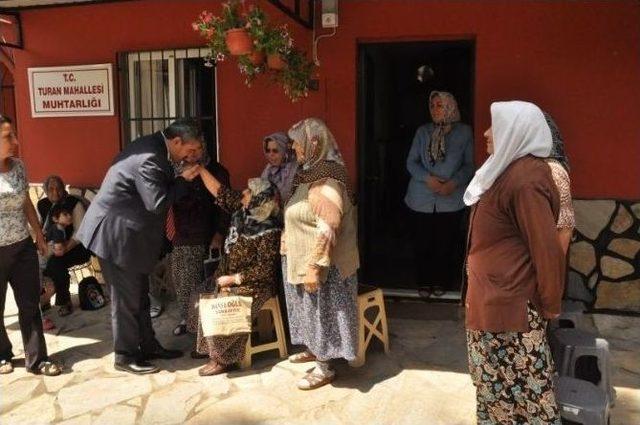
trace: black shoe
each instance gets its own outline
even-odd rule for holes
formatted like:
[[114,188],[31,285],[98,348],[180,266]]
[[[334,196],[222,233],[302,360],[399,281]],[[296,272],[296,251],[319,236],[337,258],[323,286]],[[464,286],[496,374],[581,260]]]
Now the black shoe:
[[161,370],[156,366],[146,361],[133,361],[131,362],[116,362],[113,367],[117,370],[139,375],[155,373]]
[[153,351],[144,353],[142,355],[143,360],[163,359],[174,359],[182,357],[183,353],[179,350],[172,350],[166,349],[160,346]]

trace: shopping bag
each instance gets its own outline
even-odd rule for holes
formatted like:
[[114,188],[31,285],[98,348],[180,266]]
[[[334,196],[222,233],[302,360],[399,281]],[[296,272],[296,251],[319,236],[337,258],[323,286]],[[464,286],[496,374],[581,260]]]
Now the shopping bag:
[[222,294],[215,292],[209,293],[201,294],[199,301],[199,311],[203,333],[204,337],[215,336],[226,336],[243,333],[247,333],[251,332],[252,321],[251,316],[252,297],[233,295],[225,296]]

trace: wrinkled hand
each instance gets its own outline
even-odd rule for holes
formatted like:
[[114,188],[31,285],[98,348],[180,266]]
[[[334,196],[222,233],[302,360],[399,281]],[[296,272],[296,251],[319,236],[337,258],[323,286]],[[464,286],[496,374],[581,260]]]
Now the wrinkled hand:
[[426,178],[425,182],[426,186],[434,192],[439,193],[442,187],[442,182],[436,177],[431,175]]
[[440,195],[447,196],[453,193],[457,187],[456,183],[452,180],[447,180],[449,181],[440,182],[442,183],[439,191],[438,192]]
[[66,251],[65,247],[63,243],[55,243],[53,246],[53,252],[54,256],[59,257],[65,256],[64,255]]
[[48,252],[48,246],[41,232],[36,235],[36,241],[37,249],[41,256],[46,256]]
[[220,233],[216,233],[213,237],[210,243],[210,249],[220,250],[222,248],[223,244],[223,237]]
[[222,289],[223,288],[228,288],[234,285],[235,285],[235,278],[234,276],[226,275],[227,276],[222,276],[217,279],[216,282],[218,286]]
[[305,290],[309,293],[316,293],[319,285],[319,281],[320,269],[317,267],[309,266],[305,275],[304,282],[303,280]]
[[197,177],[200,173],[201,166],[196,164],[196,165],[187,166],[182,172],[180,175],[183,178],[188,181],[191,181]]

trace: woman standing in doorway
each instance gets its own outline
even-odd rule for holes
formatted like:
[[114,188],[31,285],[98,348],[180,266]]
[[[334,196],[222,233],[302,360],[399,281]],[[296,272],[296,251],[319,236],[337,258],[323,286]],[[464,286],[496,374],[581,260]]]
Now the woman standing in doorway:
[[28,195],[28,185],[24,163],[16,157],[18,144],[10,118],[0,116],[0,312],[2,324],[0,328],[0,375],[13,372],[12,360],[13,356],[11,343],[8,337],[4,323],[4,310],[8,283],[11,285],[18,308],[19,323],[25,352],[25,366],[28,372],[52,376],[61,374],[61,368],[48,360],[39,306],[40,294],[40,283],[36,248],[30,235],[27,222],[35,232],[38,251],[43,255],[48,251],[36,212]]
[[552,149],[552,134],[542,112],[536,105],[526,102],[495,102],[491,106],[491,128],[486,131],[488,159],[476,173],[464,195],[465,204],[473,207],[471,214],[469,248],[467,261],[468,287],[465,302],[469,368],[476,390],[478,423],[520,423],[561,424],[552,381],[554,369],[546,333],[546,322],[560,313],[565,261],[556,226],[560,208],[560,200],[549,168],[545,161]]
[[416,132],[406,163],[411,176],[406,195],[405,202],[411,213],[413,225],[412,239],[415,256],[416,272],[416,282],[420,286],[440,287],[438,289],[457,290],[460,283],[457,278],[462,265],[461,234],[462,221],[464,217],[464,204],[461,198],[473,173],[473,138],[471,128],[467,125],[460,122],[460,115],[456,100],[450,93],[434,91],[429,95],[429,106],[432,122],[421,126]]
[[338,358],[354,360],[357,352],[357,281],[356,272],[359,266],[357,242],[356,209],[345,166],[333,136],[323,121],[310,117],[294,125],[289,131],[300,167],[294,180],[293,193],[285,208],[285,228],[282,245],[284,285],[292,345],[305,345],[306,351],[291,356],[290,361],[297,363],[315,361],[315,368],[299,381],[298,388],[304,390],[314,389],[331,382],[336,376],[328,361]]

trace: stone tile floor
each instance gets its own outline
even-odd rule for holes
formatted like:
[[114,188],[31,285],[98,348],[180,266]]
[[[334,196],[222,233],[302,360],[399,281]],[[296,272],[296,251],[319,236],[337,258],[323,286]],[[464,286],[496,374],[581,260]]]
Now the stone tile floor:
[[[0,376],[0,424],[118,424],[408,424],[449,425],[474,423],[474,389],[466,372],[466,353],[463,324],[456,317],[455,307],[412,303],[411,308],[434,313],[418,315],[420,320],[407,318],[410,308],[390,302],[391,355],[385,357],[380,346],[372,346],[364,368],[354,369],[343,363],[337,364],[338,377],[333,385],[311,392],[297,391],[295,384],[309,366],[292,364],[276,358],[276,352],[264,354],[249,371],[237,371],[217,377],[201,378],[196,374],[203,361],[186,357],[173,361],[157,361],[164,371],[154,375],[140,377],[114,371],[108,308],[93,312],[74,311],[72,315],[62,318],[50,313],[58,327],[46,335],[49,351],[54,359],[64,364],[66,372],[57,378],[28,375],[20,366],[12,374]],[[612,412],[611,425],[640,425],[640,319],[595,315],[595,323],[611,343],[618,400]],[[190,351],[191,341],[189,336],[174,337],[171,331],[176,322],[176,309],[172,307],[154,322],[158,337],[165,346]],[[5,321],[18,359],[23,353],[12,294],[8,294]]]

